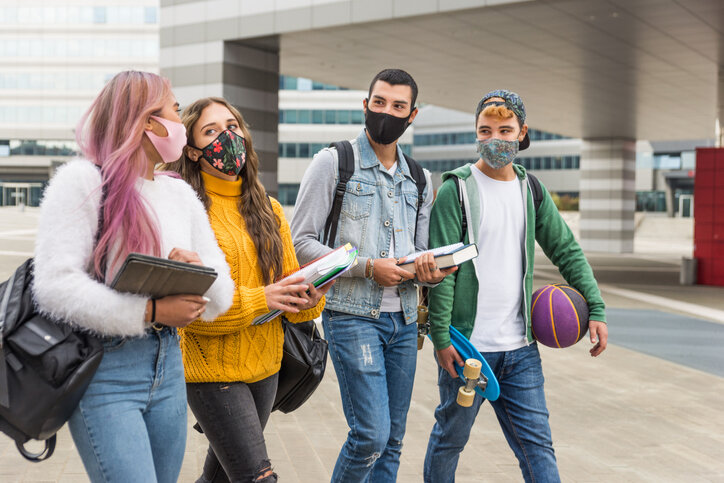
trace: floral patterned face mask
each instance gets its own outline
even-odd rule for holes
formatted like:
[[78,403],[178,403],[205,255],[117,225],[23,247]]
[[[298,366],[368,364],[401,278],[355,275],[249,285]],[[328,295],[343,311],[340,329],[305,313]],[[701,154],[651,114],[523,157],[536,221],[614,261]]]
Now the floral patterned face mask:
[[245,139],[241,136],[229,130],[224,130],[217,138],[204,148],[195,148],[202,151],[201,158],[205,159],[211,166],[226,175],[235,176],[239,174],[245,163],[246,158]]
[[504,167],[513,162],[519,150],[519,142],[517,139],[513,141],[507,141],[495,138],[484,140],[477,140],[477,151],[481,156],[488,166],[494,169],[499,169]]

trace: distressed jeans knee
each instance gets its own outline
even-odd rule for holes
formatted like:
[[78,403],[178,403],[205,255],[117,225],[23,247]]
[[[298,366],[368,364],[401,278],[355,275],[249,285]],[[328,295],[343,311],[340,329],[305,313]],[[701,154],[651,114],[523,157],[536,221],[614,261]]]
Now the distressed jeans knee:
[[253,480],[254,483],[274,483],[278,481],[278,475],[273,471],[270,460],[263,460],[255,472],[255,476]]
[[332,482],[361,481],[394,481],[396,476],[414,379],[417,354],[417,333],[415,324],[407,325],[401,313],[382,313],[379,319],[366,318],[327,310],[323,314],[323,326],[329,345],[330,355],[338,378],[344,411],[350,431],[338,458],[332,478]]

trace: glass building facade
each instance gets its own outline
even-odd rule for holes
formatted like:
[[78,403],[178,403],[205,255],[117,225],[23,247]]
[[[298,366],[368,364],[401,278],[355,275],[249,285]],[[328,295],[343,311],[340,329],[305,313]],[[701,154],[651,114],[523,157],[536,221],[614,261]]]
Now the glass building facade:
[[[105,83],[119,71],[131,69],[159,72],[159,0],[70,0],[62,1],[34,0],[3,0],[0,4],[0,204],[15,204],[21,199],[26,203],[37,205],[39,188],[51,176],[55,166],[76,154],[75,133],[76,124]],[[27,168],[22,175],[14,166],[27,160]]]

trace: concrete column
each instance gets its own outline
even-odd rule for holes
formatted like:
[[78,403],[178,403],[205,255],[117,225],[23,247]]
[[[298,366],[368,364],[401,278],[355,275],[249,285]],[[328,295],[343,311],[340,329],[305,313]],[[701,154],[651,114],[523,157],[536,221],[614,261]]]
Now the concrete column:
[[278,131],[279,44],[278,36],[238,41],[216,41],[165,47],[162,34],[161,65],[161,74],[169,78],[182,108],[197,99],[209,96],[218,96],[226,99],[239,109],[250,129],[254,148],[259,158],[259,173],[261,181],[270,195],[277,197]]
[[584,250],[613,253],[633,253],[634,218],[635,210],[635,173],[636,141],[617,137],[608,139],[584,139],[582,149],[580,169],[580,228],[581,244]]

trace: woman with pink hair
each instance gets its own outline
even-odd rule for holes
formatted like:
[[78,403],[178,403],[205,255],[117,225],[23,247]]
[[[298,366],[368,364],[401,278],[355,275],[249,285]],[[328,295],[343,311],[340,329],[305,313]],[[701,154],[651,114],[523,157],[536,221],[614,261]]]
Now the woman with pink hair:
[[[186,391],[177,329],[199,319],[211,321],[230,307],[234,289],[224,255],[218,247],[203,206],[191,188],[179,178],[154,173],[156,164],[178,160],[186,143],[185,129],[178,116],[178,105],[166,80],[152,73],[128,71],[117,74],[102,90],[78,125],[76,138],[85,159],[75,160],[60,168],[44,192],[36,241],[34,294],[40,310],[60,321],[91,331],[104,338],[104,357],[88,389],[69,422],[70,430],[91,481],[176,482],[180,471],[186,440]],[[115,291],[107,286],[131,251],[214,267],[219,276],[204,296],[178,295],[155,299]]]

